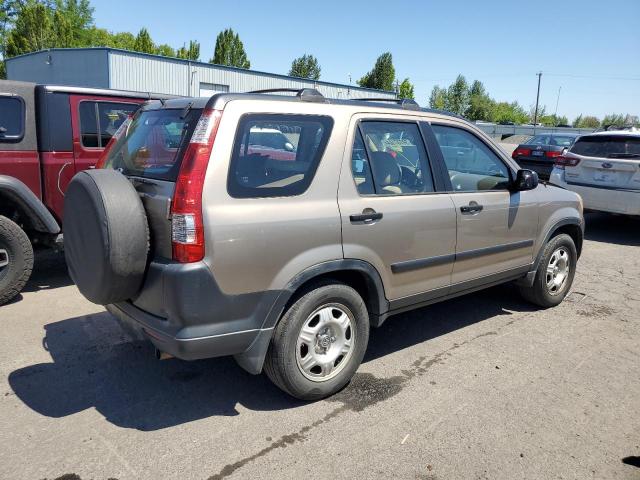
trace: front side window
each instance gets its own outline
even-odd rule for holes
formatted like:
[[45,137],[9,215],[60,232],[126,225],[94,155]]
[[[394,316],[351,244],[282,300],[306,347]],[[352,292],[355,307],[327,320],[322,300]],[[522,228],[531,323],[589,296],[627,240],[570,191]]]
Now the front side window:
[[333,121],[330,117],[305,115],[251,114],[243,117],[240,121],[233,150],[228,179],[228,190],[231,196],[238,198],[250,198],[299,195],[308,188],[317,168],[331,133]]
[[138,109],[139,105],[128,103],[82,101],[79,105],[80,131],[82,146],[86,148],[104,148],[120,125],[131,115]]
[[432,129],[440,146],[454,191],[479,191],[508,189],[510,182],[510,172],[507,166],[486,144],[470,132],[460,128],[438,125],[432,125]]
[[417,124],[408,122],[365,121],[360,124],[360,129],[356,133],[352,154],[352,173],[359,193],[364,195],[368,194],[393,195],[414,194],[434,191],[434,186],[427,154]]
[[12,142],[19,141],[24,135],[25,111],[24,103],[21,98],[11,97],[6,97],[0,96],[0,142]]

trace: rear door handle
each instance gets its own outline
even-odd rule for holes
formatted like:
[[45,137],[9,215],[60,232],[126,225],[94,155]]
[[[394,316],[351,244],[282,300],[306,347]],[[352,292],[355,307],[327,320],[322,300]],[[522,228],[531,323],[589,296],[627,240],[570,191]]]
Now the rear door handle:
[[354,223],[363,222],[367,223],[382,219],[384,214],[380,212],[371,211],[367,211],[367,209],[361,214],[353,214],[349,217],[351,222]]
[[481,205],[476,202],[473,201],[469,203],[469,205],[459,207],[462,214],[471,214],[479,212],[483,210],[483,205]]

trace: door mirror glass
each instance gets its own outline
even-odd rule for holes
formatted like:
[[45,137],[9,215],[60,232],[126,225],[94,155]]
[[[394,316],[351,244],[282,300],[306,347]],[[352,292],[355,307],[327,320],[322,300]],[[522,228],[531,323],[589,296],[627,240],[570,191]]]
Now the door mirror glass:
[[513,189],[515,191],[521,191],[532,190],[537,187],[539,182],[537,173],[531,170],[525,169],[520,169],[517,173],[516,178],[514,182]]
[[284,149],[289,152],[293,152],[295,149],[292,143],[288,142],[287,141],[284,145]]

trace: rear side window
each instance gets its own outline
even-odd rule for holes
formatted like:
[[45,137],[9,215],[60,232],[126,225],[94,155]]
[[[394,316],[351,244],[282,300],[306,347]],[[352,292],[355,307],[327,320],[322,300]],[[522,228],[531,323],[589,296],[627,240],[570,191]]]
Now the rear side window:
[[614,158],[635,158],[640,157],[640,137],[617,135],[599,135],[597,136],[585,136],[579,138],[570,150],[573,153],[584,156]]
[[25,108],[23,100],[17,97],[6,97],[0,96],[0,142],[14,142],[19,141],[24,137]]
[[245,116],[240,120],[234,145],[228,178],[228,190],[230,195],[237,198],[249,198],[299,195],[306,191],[313,178],[331,133],[333,121],[330,117],[305,115],[251,114]]
[[363,195],[375,193],[379,195],[400,195],[433,192],[434,188],[430,167],[425,148],[417,124],[409,122],[373,121],[362,121],[360,125],[354,141],[352,156],[352,173],[359,193]]
[[104,168],[120,169],[123,174],[162,180],[175,181],[180,167],[181,153],[184,149],[202,111],[201,109],[192,109],[185,113],[182,109],[162,109],[143,111],[136,115],[127,130],[127,134],[119,139],[110,150]]
[[138,109],[139,105],[128,103],[105,102],[83,101],[79,105],[80,129],[82,146],[86,148],[104,148],[120,125],[132,114]]

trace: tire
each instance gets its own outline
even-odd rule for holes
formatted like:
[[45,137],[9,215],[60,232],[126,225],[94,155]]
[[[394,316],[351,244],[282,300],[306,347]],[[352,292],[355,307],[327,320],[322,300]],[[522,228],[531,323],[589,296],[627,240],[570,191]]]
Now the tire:
[[[265,362],[265,372],[272,382],[281,389],[292,396],[302,400],[318,400],[338,392],[350,381],[361,363],[367,347],[369,334],[369,317],[364,301],[354,289],[346,285],[338,283],[319,283],[306,290],[284,313],[274,332]],[[317,332],[312,341],[319,350],[308,346],[300,336],[303,325]],[[306,361],[316,358],[328,365],[333,364],[331,373],[327,373],[319,363],[304,372],[301,364],[312,365]],[[352,343],[345,355],[341,353],[346,349],[345,344]],[[344,330],[339,324],[344,325],[348,322],[349,327]],[[343,336],[341,332],[350,332]]]
[[[566,296],[570,289],[575,275],[577,260],[577,251],[573,240],[568,234],[560,234],[550,239],[544,249],[532,286],[520,286],[519,290],[524,299],[534,304],[544,308],[554,307],[560,304]],[[557,273],[562,271],[561,265],[564,254],[569,262],[561,284]],[[551,286],[548,285],[551,280]],[[550,271],[546,272],[549,267]]]
[[141,287],[146,269],[149,249],[149,231],[147,217],[138,193],[126,177],[117,171],[104,169],[83,171],[74,176],[68,187],[65,196],[63,224],[65,255],[70,275],[82,294],[93,303],[104,305],[120,302],[134,297]]
[[33,269],[34,259],[33,249],[30,240],[24,231],[15,223],[4,216],[0,216],[0,266],[0,286],[0,306],[11,300],[18,295],[30,277]]

